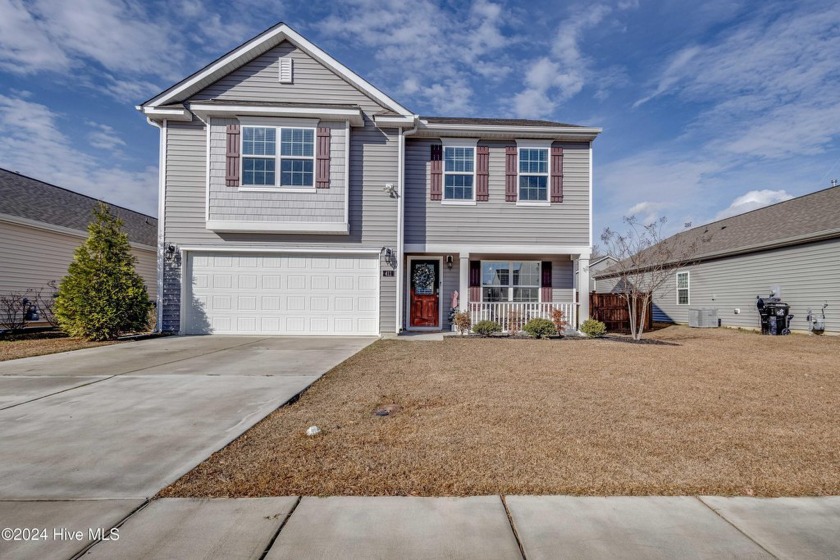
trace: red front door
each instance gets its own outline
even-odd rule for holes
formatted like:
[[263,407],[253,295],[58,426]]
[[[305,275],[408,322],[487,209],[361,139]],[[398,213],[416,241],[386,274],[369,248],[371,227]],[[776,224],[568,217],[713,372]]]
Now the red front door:
[[439,260],[412,260],[410,268],[410,327],[439,327]]

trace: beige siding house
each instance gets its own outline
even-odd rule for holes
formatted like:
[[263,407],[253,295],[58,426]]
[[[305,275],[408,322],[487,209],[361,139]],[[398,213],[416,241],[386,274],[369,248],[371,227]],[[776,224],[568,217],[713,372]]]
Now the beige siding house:
[[[58,281],[66,274],[75,249],[87,238],[86,227],[98,200],[4,169],[0,169],[0,240],[0,294],[45,289],[50,281]],[[156,298],[157,293],[155,256],[157,219],[112,205],[111,209],[123,222],[137,260],[137,269],[145,282],[151,298]]]
[[[827,333],[840,334],[840,186],[824,190],[705,225],[677,234],[685,239],[708,238],[691,265],[674,270],[668,282],[653,296],[654,321],[688,323],[689,309],[716,309],[722,326],[758,329],[760,320],[756,305],[756,296],[767,297],[772,289],[791,307],[793,331],[806,332],[810,329],[807,319],[809,309],[821,318],[821,308],[827,303],[825,329]],[[614,291],[619,281],[613,270],[607,270],[595,273],[598,293]]]
[[374,335],[412,330],[447,330],[453,305],[474,315],[474,319],[545,316],[558,306],[574,318],[574,261],[588,263],[591,244],[591,143],[601,130],[550,121],[425,117],[408,110],[282,22],[137,107],[161,131],[160,245],[175,248],[176,258],[159,260],[162,330],[188,334],[222,333],[233,334]]

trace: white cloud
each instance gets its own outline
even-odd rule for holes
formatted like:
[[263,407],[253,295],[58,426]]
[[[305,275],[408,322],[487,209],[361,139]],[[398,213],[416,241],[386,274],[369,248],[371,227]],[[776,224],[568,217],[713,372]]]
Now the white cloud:
[[[156,166],[147,166],[138,172],[116,166],[106,158],[97,158],[82,150],[58,127],[62,117],[45,106],[19,97],[12,97],[0,94],[0,166],[98,198],[152,215],[156,214],[158,176]],[[113,129],[105,125],[96,125],[103,135],[100,140],[109,137],[118,144],[123,141],[115,137]]]
[[752,190],[740,196],[733,200],[729,207],[719,212],[714,219],[717,220],[743,213],[777,203],[792,199],[794,197],[783,190]]
[[121,147],[126,146],[126,142],[120,137],[115,129],[109,125],[92,122],[88,122],[88,125],[94,129],[92,132],[88,133],[88,140],[92,147],[102,150],[106,150],[119,155]]

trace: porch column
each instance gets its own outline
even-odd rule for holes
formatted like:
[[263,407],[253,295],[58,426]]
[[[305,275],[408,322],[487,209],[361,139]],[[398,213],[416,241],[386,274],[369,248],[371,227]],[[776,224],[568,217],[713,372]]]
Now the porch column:
[[590,310],[589,289],[590,281],[589,258],[578,257],[578,287],[580,306],[579,304],[578,326],[590,317]]
[[460,280],[459,285],[459,311],[466,311],[470,308],[468,307],[469,295],[469,253],[460,252],[459,269]]

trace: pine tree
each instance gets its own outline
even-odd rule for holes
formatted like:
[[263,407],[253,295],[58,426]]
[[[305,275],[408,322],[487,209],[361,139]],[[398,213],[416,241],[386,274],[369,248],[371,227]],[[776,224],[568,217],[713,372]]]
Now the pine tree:
[[76,249],[74,259],[60,284],[55,304],[55,314],[61,328],[70,335],[95,340],[107,340],[116,338],[122,333],[142,330],[148,327],[148,313],[151,306],[143,280],[135,269],[136,258],[132,255],[127,234],[122,229],[122,221],[111,214],[107,205],[101,202],[94,211],[94,217],[88,227],[88,239]]

